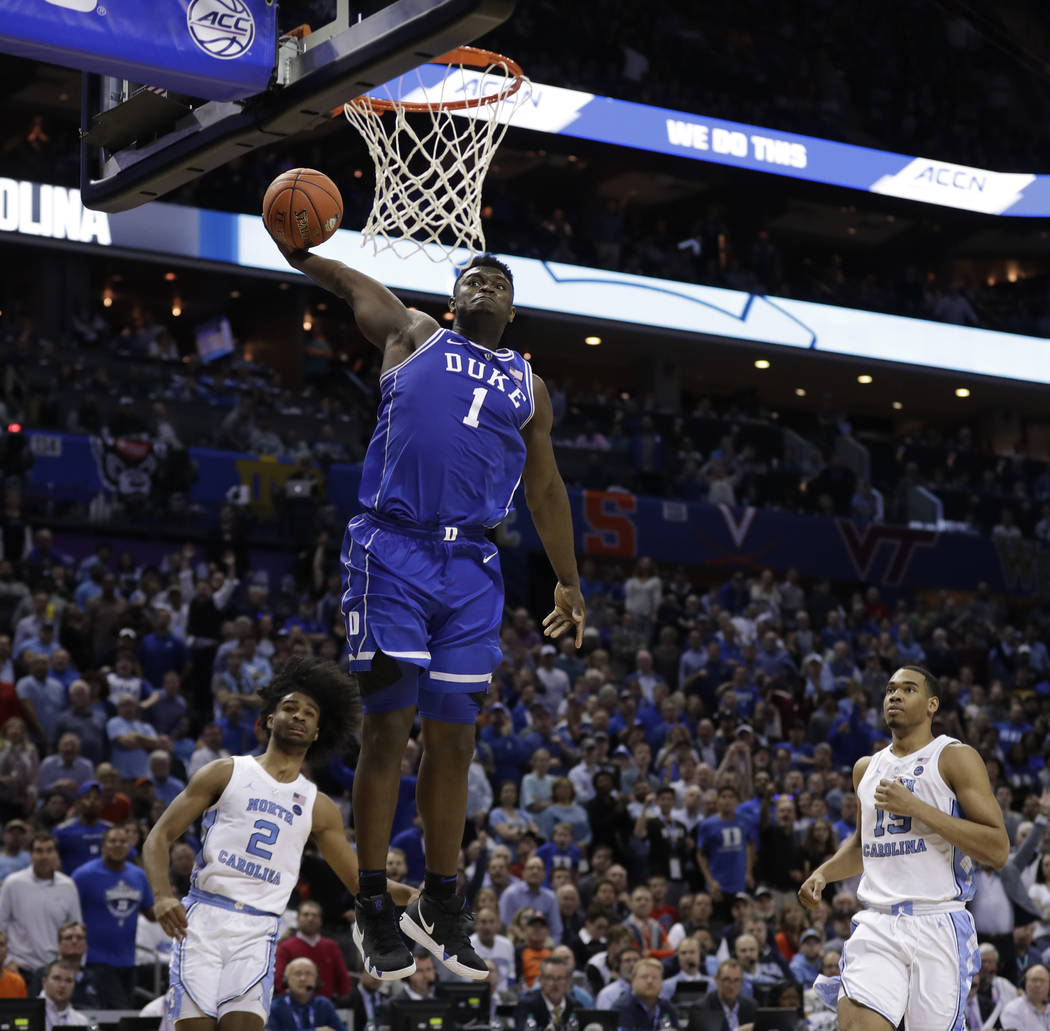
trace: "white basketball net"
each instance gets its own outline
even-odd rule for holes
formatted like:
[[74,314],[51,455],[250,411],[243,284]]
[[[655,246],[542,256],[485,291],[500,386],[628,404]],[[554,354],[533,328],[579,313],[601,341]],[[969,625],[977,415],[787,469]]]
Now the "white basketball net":
[[[390,247],[402,259],[421,251],[431,260],[457,262],[462,256],[453,254],[464,249],[471,255],[486,250],[481,214],[482,186],[494,154],[505,135],[514,113],[528,94],[530,84],[523,77],[520,88],[511,93],[514,74],[497,54],[493,63],[481,69],[457,64],[428,64],[371,92],[370,97],[388,102],[391,109],[380,113],[363,97],[344,105],[344,115],[365,140],[375,166],[376,187],[373,206],[362,232],[364,243],[372,242],[374,254]],[[491,99],[453,112],[442,107],[473,98]],[[407,111],[404,104],[426,104],[426,111]]]

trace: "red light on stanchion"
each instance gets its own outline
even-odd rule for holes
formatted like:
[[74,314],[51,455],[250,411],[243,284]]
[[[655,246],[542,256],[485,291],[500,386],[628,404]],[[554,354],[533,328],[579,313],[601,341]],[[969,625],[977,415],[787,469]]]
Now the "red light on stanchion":
[[22,428],[21,424],[15,423],[10,423],[7,427],[8,433],[22,433]]

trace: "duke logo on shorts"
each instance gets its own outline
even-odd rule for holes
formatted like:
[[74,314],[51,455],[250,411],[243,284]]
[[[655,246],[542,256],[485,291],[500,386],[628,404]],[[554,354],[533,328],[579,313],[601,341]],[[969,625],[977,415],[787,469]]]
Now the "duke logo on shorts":
[[497,550],[485,537],[485,530],[499,524],[509,512],[524,469],[526,450],[521,431],[534,414],[531,366],[522,356],[511,350],[485,348],[452,331],[441,329],[399,364],[383,373],[378,423],[365,456],[359,499],[366,512],[350,521],[343,542],[344,593],[342,607],[346,625],[351,671],[369,669],[377,651],[425,669],[426,689],[443,692],[484,691],[501,657],[498,635],[504,600]]

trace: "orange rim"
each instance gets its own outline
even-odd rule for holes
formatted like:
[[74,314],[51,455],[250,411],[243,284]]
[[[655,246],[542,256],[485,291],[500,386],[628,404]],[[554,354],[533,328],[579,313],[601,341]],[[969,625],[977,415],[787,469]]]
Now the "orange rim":
[[349,101],[351,105],[370,109],[378,113],[396,110],[417,113],[423,113],[441,110],[452,111],[478,108],[500,102],[516,93],[524,83],[524,74],[520,66],[515,61],[495,52],[470,46],[461,46],[426,63],[485,69],[501,64],[507,71],[506,85],[492,95],[438,103],[404,102],[375,97],[361,96]]

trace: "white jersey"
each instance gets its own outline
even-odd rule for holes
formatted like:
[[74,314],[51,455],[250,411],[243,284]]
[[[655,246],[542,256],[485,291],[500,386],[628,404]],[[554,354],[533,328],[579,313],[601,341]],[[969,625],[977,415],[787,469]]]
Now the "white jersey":
[[957,816],[962,816],[957,797],[939,774],[939,761],[943,749],[959,742],[948,735],[941,735],[906,757],[895,756],[888,746],[873,756],[857,789],[861,818],[861,839],[864,871],[857,894],[860,901],[868,906],[893,907],[904,903],[948,909],[959,908],[974,895],[974,864],[972,859],[947,841],[920,820],[900,816],[875,807],[874,790],[881,779],[899,780],[921,800],[942,811]]
[[192,877],[191,891],[210,893],[246,909],[279,915],[287,908],[289,896],[298,881],[302,854],[311,832],[316,786],[301,774],[291,783],[281,783],[270,776],[253,756],[234,756],[231,778],[215,805],[205,812],[202,823],[203,840]]

